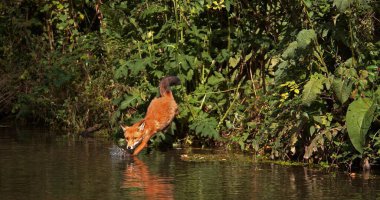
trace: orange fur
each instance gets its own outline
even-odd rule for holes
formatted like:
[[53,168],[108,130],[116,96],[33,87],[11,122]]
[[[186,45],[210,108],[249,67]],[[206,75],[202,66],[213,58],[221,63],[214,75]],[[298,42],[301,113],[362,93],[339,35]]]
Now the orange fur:
[[179,84],[180,82],[178,78],[174,76],[164,77],[160,83],[160,89],[161,97],[153,99],[148,107],[147,112],[145,118],[141,120],[133,125],[129,127],[126,126],[122,128],[124,132],[125,139],[127,140],[127,151],[133,151],[133,155],[137,155],[142,149],[146,147],[148,142],[157,132],[161,131],[167,127],[171,123],[178,111],[178,107],[175,101],[170,89],[170,85]]
[[172,177],[163,177],[151,172],[148,166],[144,162],[140,160],[136,157],[133,157],[131,161],[127,163],[127,167],[124,172],[124,180],[122,184],[122,188],[131,189],[141,189],[139,190],[134,190],[135,194],[143,196],[143,199],[166,199],[171,200],[169,199],[174,199],[173,195],[173,191],[174,187],[172,183],[173,179]]

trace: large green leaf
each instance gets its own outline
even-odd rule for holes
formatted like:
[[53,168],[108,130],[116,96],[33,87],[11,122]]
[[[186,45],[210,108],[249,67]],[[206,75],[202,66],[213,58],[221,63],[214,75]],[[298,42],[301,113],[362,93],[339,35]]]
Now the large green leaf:
[[304,29],[299,32],[297,36],[297,40],[298,48],[305,49],[312,41],[317,39],[317,36],[314,30],[312,29]]
[[333,82],[332,86],[333,90],[339,101],[343,104],[347,101],[349,97],[352,90],[352,85],[353,83],[348,80],[344,80],[340,78],[336,78],[338,79],[334,79]]
[[325,78],[321,75],[318,74],[311,76],[310,80],[305,84],[304,89],[302,93],[302,104],[310,106],[310,105],[318,96],[323,88],[323,82]]
[[346,123],[348,134],[353,145],[358,152],[363,153],[363,149],[365,142],[365,137],[368,131],[373,120],[376,107],[372,100],[368,98],[360,98],[349,105],[348,110],[346,114]]

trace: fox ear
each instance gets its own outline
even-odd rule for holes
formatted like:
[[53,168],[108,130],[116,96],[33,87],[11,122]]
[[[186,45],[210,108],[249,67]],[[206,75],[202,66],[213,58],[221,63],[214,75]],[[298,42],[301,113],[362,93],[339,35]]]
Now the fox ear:
[[145,127],[145,122],[142,122],[138,129],[139,131],[143,131]]
[[126,126],[120,125],[120,126],[124,132],[125,132],[128,127]]

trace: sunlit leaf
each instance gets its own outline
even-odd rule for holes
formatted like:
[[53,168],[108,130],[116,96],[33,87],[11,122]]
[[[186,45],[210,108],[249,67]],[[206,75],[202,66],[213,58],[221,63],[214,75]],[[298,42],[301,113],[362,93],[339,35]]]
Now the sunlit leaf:
[[315,130],[315,126],[310,126],[309,131],[310,136],[313,136],[315,132],[316,128]]
[[226,3],[225,7],[226,5],[226,9],[229,13],[230,11],[230,7],[232,3],[231,1],[233,0],[226,0],[225,5]]
[[358,152],[363,153],[363,148],[365,144],[365,138],[368,131],[373,120],[376,108],[376,104],[373,103],[371,99],[367,98],[360,98],[349,105],[348,110],[346,114],[346,123],[348,134],[353,145]]
[[317,36],[314,30],[312,29],[304,29],[299,32],[297,36],[297,42],[298,46],[296,47],[304,49],[314,40],[316,40]]
[[250,58],[251,60],[252,54],[252,52],[250,53],[249,54],[245,56],[244,62],[247,62]]
[[229,62],[229,66],[233,68],[235,68],[240,61],[240,57],[230,57]]

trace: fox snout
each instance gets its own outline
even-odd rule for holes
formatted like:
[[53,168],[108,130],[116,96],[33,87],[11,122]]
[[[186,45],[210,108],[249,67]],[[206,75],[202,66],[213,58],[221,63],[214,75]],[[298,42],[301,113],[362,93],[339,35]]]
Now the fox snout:
[[133,153],[133,151],[134,151],[136,147],[140,145],[142,141],[142,138],[134,141],[129,141],[128,140],[126,149],[129,153]]
[[134,150],[132,146],[127,146],[127,148],[126,149],[128,153],[132,154]]

